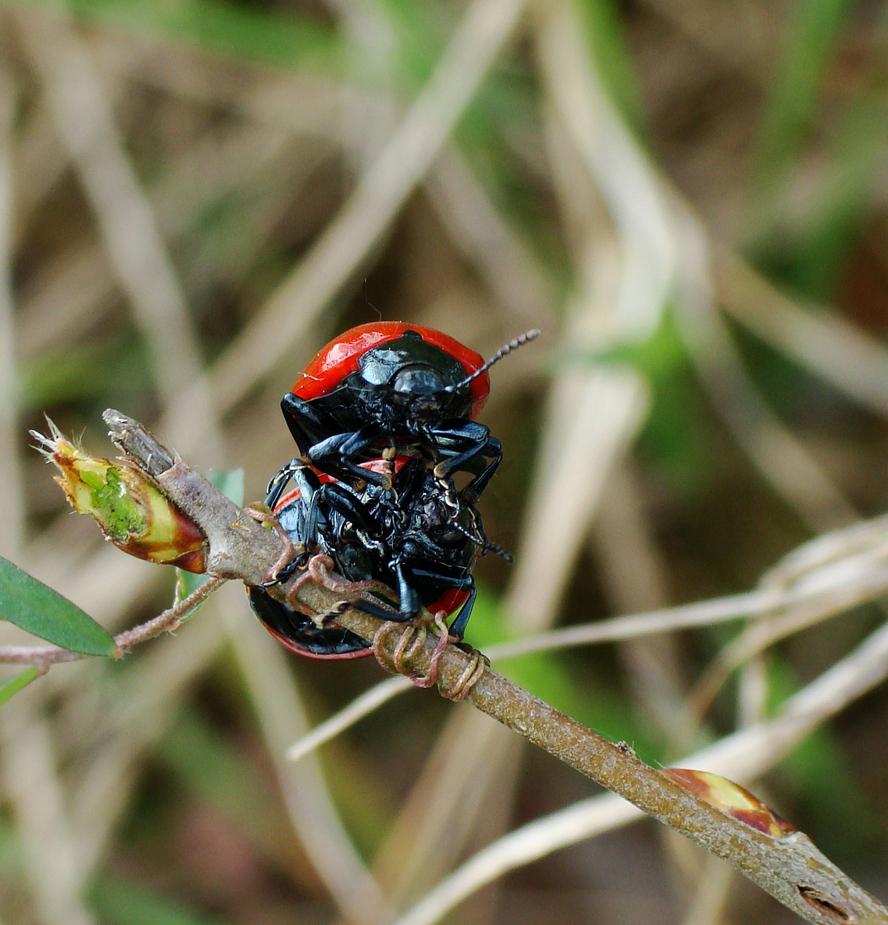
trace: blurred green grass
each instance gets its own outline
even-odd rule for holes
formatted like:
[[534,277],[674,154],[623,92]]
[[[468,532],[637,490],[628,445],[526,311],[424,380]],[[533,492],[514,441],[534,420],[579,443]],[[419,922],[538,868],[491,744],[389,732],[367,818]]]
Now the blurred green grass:
[[[201,142],[222,153],[241,132],[266,139],[285,131],[289,139],[266,161],[241,159],[231,175],[202,153],[198,173],[207,189],[180,180],[175,198],[180,231],[167,240],[208,359],[230,346],[331,221],[378,146],[430,77],[465,7],[444,2],[343,4],[118,0],[5,2],[0,7],[34,17],[64,10],[75,19],[102,75],[136,172],[163,226],[159,189]],[[763,8],[757,26],[742,18],[711,30],[712,5],[681,9],[667,2],[623,4],[586,0],[568,6],[581,24],[585,59],[649,158],[649,167],[701,218],[714,246],[731,248],[801,305],[812,299],[859,330],[882,339],[888,328],[888,256],[885,249],[885,16],[877,4],[820,3]],[[504,301],[496,273],[526,292],[535,278],[551,288],[545,321],[553,335],[579,313],[574,301],[590,276],[605,294],[621,243],[595,185],[554,112],[539,48],[546,16],[531,13],[459,122],[447,153],[468,167],[474,184],[439,210],[428,187],[417,190],[379,247],[360,292],[332,306],[297,348],[307,358],[331,331],[383,314],[436,324],[479,346],[495,344],[536,322]],[[594,342],[569,334],[549,356],[498,367],[488,423],[507,440],[505,470],[485,501],[489,519],[517,549],[545,419],[547,382],[570,372],[631,367],[646,383],[652,399],[638,439],[627,454],[639,473],[650,546],[671,602],[741,590],[806,533],[800,514],[764,480],[711,403],[675,317],[682,294],[672,293],[656,330],[644,342]],[[155,844],[130,837],[152,814],[140,796],[201,805],[241,834],[286,895],[323,920],[331,904],[294,843],[275,840],[270,815],[285,829],[281,796],[267,771],[279,759],[249,710],[235,710],[210,723],[195,704],[219,687],[248,698],[233,660],[207,658],[160,722],[165,732],[145,746],[145,768],[135,767],[119,785],[130,793],[89,903],[97,921],[130,925],[258,921],[245,909],[263,907],[271,923],[285,916],[260,888],[240,906],[210,909],[200,894],[178,895],[164,884],[183,881],[180,832],[162,830]],[[15,37],[5,40],[19,109],[13,127],[14,181],[28,179],[27,152],[63,162],[26,185],[39,199],[19,217],[13,247],[13,284],[23,345],[18,360],[22,431],[46,410],[77,429],[96,429],[104,406],[160,416],[146,342],[127,314],[113,270],[101,270],[111,303],[89,302],[98,321],[53,343],[69,306],[64,296],[39,312],[42,274],[67,281],[64,257],[97,244],[92,211],[46,117],[40,79]],[[886,422],[857,407],[779,352],[752,341],[735,325],[750,380],[864,516],[885,511]],[[873,826],[857,844],[840,823],[857,827],[884,809],[872,795],[887,780],[879,766],[867,771],[865,794],[852,773],[856,761],[884,765],[884,753],[842,729],[823,731],[799,749],[780,772],[799,823],[828,854],[835,849],[849,866],[870,871],[888,855],[885,827]],[[366,720],[324,764],[347,827],[369,860],[384,845],[384,820],[420,776],[445,711],[415,697],[381,728]],[[666,733],[644,720],[611,647],[602,652],[529,657],[503,668],[537,694],[655,761],[667,751]],[[254,495],[291,450],[275,402],[294,374],[273,368],[224,424],[227,444]],[[562,613],[574,622],[625,609],[583,539],[564,594]],[[296,664],[291,667],[316,719],[377,677],[371,665],[329,669]],[[510,632],[495,598],[509,580],[501,564],[479,563],[483,593],[468,636],[479,647]],[[453,214],[481,228],[480,207],[490,207],[502,237],[516,247],[519,278],[490,243],[473,246]],[[261,112],[257,99],[277,91],[277,107],[297,110],[309,86],[331,103],[326,125]],[[35,460],[24,467],[35,532],[62,508]],[[688,687],[728,637],[680,638],[679,674]],[[26,849],[11,823],[0,841],[0,878],[19,899]],[[67,775],[59,783],[67,801],[79,798],[78,768],[90,761],[56,730]],[[534,871],[542,890],[583,889],[583,880],[568,867]],[[522,900],[510,884],[494,921],[512,920]],[[167,587],[128,607],[127,621],[149,614]],[[386,768],[363,795],[351,760],[359,769]],[[58,694],[33,709],[53,723]],[[867,730],[884,718],[884,704],[873,698]],[[18,899],[18,922],[37,922],[27,900]],[[137,689],[121,678],[115,696],[136,701]],[[91,704],[87,675],[70,702]],[[530,818],[537,808],[524,798],[515,817]],[[169,791],[145,782],[157,768]],[[290,184],[293,163],[311,166]],[[286,879],[294,855],[305,868]],[[36,326],[43,346],[27,349]],[[279,208],[262,208],[263,190]],[[207,607],[198,620],[221,619]],[[805,665],[805,643],[792,655]]]

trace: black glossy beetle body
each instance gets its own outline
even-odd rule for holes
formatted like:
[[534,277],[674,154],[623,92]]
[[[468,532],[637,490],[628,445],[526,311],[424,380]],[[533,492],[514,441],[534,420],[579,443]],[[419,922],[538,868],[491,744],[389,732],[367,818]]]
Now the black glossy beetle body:
[[474,420],[489,395],[489,365],[538,333],[531,331],[507,345],[490,362],[437,330],[397,322],[380,322],[356,327],[332,341],[315,356],[293,388],[282,400],[282,409],[293,438],[312,465],[342,481],[369,480],[380,486],[387,484],[383,474],[361,472],[360,463],[379,456],[386,449],[424,459],[442,480],[460,471],[473,475],[463,494],[468,504],[477,501],[502,459],[501,443],[485,427]]
[[[393,464],[379,459],[362,467],[361,472],[393,470],[393,494],[367,481],[360,493],[303,465],[285,467],[271,483],[269,502],[298,552],[292,568],[306,565],[309,556],[319,551],[332,559],[335,571],[350,582],[377,581],[398,592],[399,608],[393,613],[390,599],[380,596],[380,607],[361,601],[361,610],[387,619],[406,621],[416,616],[421,606],[455,615],[450,634],[461,639],[476,596],[472,572],[476,555],[492,547],[485,540],[478,513],[418,460],[401,457]],[[351,658],[370,654],[370,642],[336,625],[318,625],[315,619],[273,599],[263,587],[249,588],[250,605],[272,634],[289,649],[314,658]],[[280,498],[287,479],[292,479],[296,488]]]

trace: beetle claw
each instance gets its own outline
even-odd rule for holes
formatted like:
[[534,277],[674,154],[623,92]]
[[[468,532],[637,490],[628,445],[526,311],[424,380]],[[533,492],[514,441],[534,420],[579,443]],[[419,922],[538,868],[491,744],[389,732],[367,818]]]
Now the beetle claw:
[[441,696],[452,701],[457,702],[464,700],[482,677],[490,663],[488,658],[478,650],[471,649],[472,659],[456,682],[448,689],[441,689]]
[[[428,674],[420,676],[413,675],[407,663],[411,661],[421,650],[426,641],[428,630],[427,625],[413,621],[406,623],[390,621],[383,624],[374,636],[372,647],[373,653],[384,668],[392,668],[398,673],[409,677],[415,686],[421,688],[429,688],[437,684],[439,660],[449,640],[444,612],[440,612],[435,615],[435,623],[438,630],[436,634],[438,641],[430,660]],[[383,653],[383,645],[388,636],[395,629],[404,629],[397,642],[390,663]]]
[[434,616],[434,621],[438,632],[436,634],[438,639],[435,649],[430,658],[428,671],[426,675],[412,678],[414,685],[421,688],[429,688],[435,685],[438,681],[439,661],[450,639],[448,628],[445,622],[446,612],[438,611]]
[[269,571],[267,579],[262,583],[262,587],[278,584],[287,579],[298,566],[297,562],[300,554],[289,535],[280,523],[276,515],[270,511],[264,511],[256,507],[248,506],[245,511],[256,521],[263,524],[267,524],[281,536],[285,544],[284,551]]

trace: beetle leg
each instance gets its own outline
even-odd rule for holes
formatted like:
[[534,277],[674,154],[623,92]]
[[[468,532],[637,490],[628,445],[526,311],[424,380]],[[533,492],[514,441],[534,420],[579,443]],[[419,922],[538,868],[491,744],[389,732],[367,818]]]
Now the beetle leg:
[[391,476],[384,472],[375,472],[362,468],[359,464],[361,456],[371,447],[386,435],[384,428],[376,423],[369,423],[352,432],[334,434],[313,444],[309,449],[307,455],[316,467],[341,480],[344,474],[348,479],[377,485],[387,490],[391,488]]
[[285,420],[293,438],[302,453],[307,455],[310,448],[330,434],[341,430],[342,425],[335,420],[331,414],[315,403],[302,399],[291,393],[286,393],[281,400],[281,407]]
[[350,523],[367,534],[373,536],[377,533],[377,525],[365,503],[356,495],[354,491],[340,483],[328,483],[321,488],[323,501]]
[[394,565],[397,581],[400,604],[399,609],[399,618],[403,621],[413,619],[419,612],[421,605],[417,591],[409,581],[405,569],[400,561],[395,561]]
[[477,590],[474,584],[474,581],[470,579],[471,583],[470,593],[468,598],[458,612],[450,627],[449,633],[458,640],[462,639],[473,609],[477,595]]
[[279,502],[288,481],[292,481],[295,488],[303,502],[309,502],[321,486],[319,478],[306,461],[296,458],[281,469],[269,483],[268,489],[269,493],[266,499],[266,503],[273,507]]
[[449,688],[440,690],[441,696],[456,702],[463,701],[482,677],[490,663],[488,658],[482,653],[475,649],[471,649],[472,659],[456,682]]
[[476,503],[496,471],[502,459],[502,449],[500,441],[490,436],[482,443],[477,443],[462,452],[441,461],[433,468],[436,476],[441,481],[457,471],[474,471],[469,464],[486,459],[490,460],[472,479],[462,492],[464,499],[471,504]]

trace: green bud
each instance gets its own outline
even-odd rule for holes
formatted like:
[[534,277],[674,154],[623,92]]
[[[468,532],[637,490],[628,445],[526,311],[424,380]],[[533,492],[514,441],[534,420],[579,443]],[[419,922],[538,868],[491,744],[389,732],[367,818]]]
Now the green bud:
[[60,484],[73,508],[79,512],[92,515],[108,540],[127,553],[154,563],[172,564],[188,571],[200,573],[205,572],[207,544],[203,532],[173,504],[147,475],[123,460],[112,461],[91,457],[67,440],[48,418],[51,436],[47,437],[32,431],[44,456],[56,465],[61,474],[54,479]]

